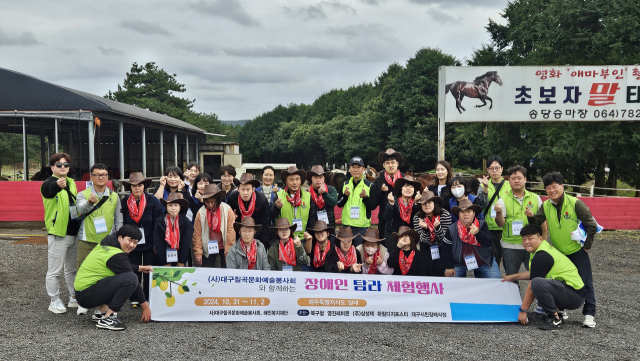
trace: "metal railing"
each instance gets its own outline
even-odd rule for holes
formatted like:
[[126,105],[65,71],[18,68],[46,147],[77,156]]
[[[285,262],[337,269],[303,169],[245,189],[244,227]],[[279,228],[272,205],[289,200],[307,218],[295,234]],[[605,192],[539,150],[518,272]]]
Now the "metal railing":
[[[640,192],[640,189],[622,189],[618,188],[596,187],[593,183],[589,188],[589,197],[621,197],[619,196],[615,196],[595,194],[595,189],[602,190],[627,191]],[[581,189],[588,187],[580,185],[564,184],[565,188],[565,193],[573,194],[579,197],[582,197],[583,192],[568,191],[565,187],[577,187]],[[544,191],[544,188],[538,188],[528,187],[527,189],[531,191],[540,191],[540,192]],[[543,182],[527,181],[527,184],[543,184]]]

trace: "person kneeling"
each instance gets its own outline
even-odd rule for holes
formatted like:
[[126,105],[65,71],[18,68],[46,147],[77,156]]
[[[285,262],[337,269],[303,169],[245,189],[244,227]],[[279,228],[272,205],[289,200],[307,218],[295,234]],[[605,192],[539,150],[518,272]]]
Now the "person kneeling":
[[380,239],[378,229],[374,228],[368,228],[364,236],[358,235],[364,239],[363,243],[356,248],[360,256],[364,261],[362,264],[362,274],[382,274],[391,275],[395,269],[389,267],[387,263],[389,256],[388,249],[379,243],[385,240],[384,238]]
[[340,228],[336,236],[339,243],[330,249],[326,257],[325,268],[327,272],[339,273],[344,272],[357,273],[361,273],[362,269],[362,261],[360,255],[353,244],[354,237],[350,226]]
[[518,319],[519,323],[523,325],[528,325],[527,311],[535,297],[546,314],[543,319],[543,324],[539,327],[544,330],[561,329],[563,324],[563,316],[561,310],[579,309],[584,303],[586,294],[584,284],[575,265],[564,255],[543,239],[541,227],[533,225],[527,225],[521,229],[522,243],[526,250],[532,254],[529,265],[529,271],[503,277],[503,282],[512,282],[516,280],[530,280],[523,301]]
[[270,227],[270,231],[276,235],[276,239],[272,241],[267,255],[269,264],[272,270],[285,271],[302,271],[302,265],[305,265],[309,262],[309,258],[305,251],[301,241],[298,236],[292,239],[291,236],[296,229],[297,225],[292,225],[288,218],[278,218],[275,226]]
[[142,238],[142,234],[136,226],[129,224],[119,229],[116,234],[107,235],[99,245],[92,250],[83,262],[77,274],[74,285],[76,298],[80,306],[87,308],[98,307],[91,319],[97,323],[96,327],[113,330],[125,330],[125,325],[117,318],[117,313],[130,297],[138,302],[142,309],[141,322],[148,322],[151,316],[151,312],[142,288],[138,281],[136,273],[141,272],[147,273],[153,270],[152,266],[140,266],[131,264],[127,255],[136,248],[138,241]]
[[231,269],[266,270],[270,270],[270,266],[268,260],[266,251],[262,243],[255,240],[255,235],[261,232],[262,225],[256,225],[253,217],[246,217],[239,223],[237,222],[233,224],[235,232],[241,236],[241,241],[234,244],[230,249],[226,258],[226,266]]

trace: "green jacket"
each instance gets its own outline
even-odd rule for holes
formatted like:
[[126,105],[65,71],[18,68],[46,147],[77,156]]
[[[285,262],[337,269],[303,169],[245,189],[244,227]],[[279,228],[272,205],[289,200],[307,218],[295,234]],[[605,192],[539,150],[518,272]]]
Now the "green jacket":
[[[120,201],[117,193],[115,192],[109,191],[108,200],[101,205],[101,207],[92,213],[83,220],[81,228],[82,240],[92,243],[99,243],[103,238],[112,233],[114,229],[114,222],[117,216],[119,219],[119,223],[115,229],[116,232],[122,225],[122,215],[119,207]],[[99,217],[104,217],[106,225],[107,231],[100,233],[96,233],[94,220]],[[86,200],[90,198],[92,188],[88,188],[81,192],[82,197]]]
[[529,208],[533,211],[537,211],[538,207],[538,196],[531,192],[525,190],[525,193],[522,204],[518,201],[510,190],[506,195],[502,197],[504,203],[506,208],[506,215],[505,222],[502,231],[502,241],[513,244],[522,244],[522,237],[519,235],[514,235],[512,231],[512,224],[514,220],[521,220],[523,223],[523,227],[529,224],[527,216],[525,214],[526,209]]
[[119,248],[102,245],[98,245],[92,250],[83,262],[78,271],[75,279],[74,288],[77,291],[82,291],[92,286],[102,279],[116,275],[113,271],[106,266],[107,262],[111,257],[124,252]]
[[571,232],[577,229],[579,220],[575,209],[576,198],[572,197],[565,193],[563,202],[561,207],[561,217],[559,222],[557,215],[557,208],[551,204],[551,199],[547,200],[543,203],[543,207],[547,222],[551,241],[556,249],[566,255],[573,254],[581,249],[581,245],[577,242],[571,239]]
[[[268,261],[271,269],[272,270],[282,271],[282,268],[285,263],[279,259],[279,240],[273,240],[267,254]],[[293,271],[302,271],[302,265],[307,265],[309,262],[309,258],[302,245],[300,247],[296,246],[295,248],[296,256],[296,264],[293,268]],[[291,243],[294,240],[290,240]]]
[[[70,220],[70,212],[69,208],[70,204],[69,193],[64,189],[58,192],[54,197],[46,198],[41,187],[41,196],[42,196],[45,213],[44,217],[46,229],[49,234],[64,237],[67,233],[67,226]],[[67,186],[71,194],[75,197],[77,194],[77,189],[73,179],[66,177]],[[43,183],[43,189],[46,183],[52,182],[48,180]],[[59,179],[59,177],[54,176],[51,178]]]
[[531,262],[536,253],[542,251],[547,252],[554,260],[554,265],[545,277],[547,279],[552,279],[564,282],[576,290],[582,289],[584,286],[583,280],[580,276],[576,267],[571,260],[570,260],[563,254],[544,240],[539,247],[531,256],[529,264],[529,268],[531,273]]
[[[343,185],[341,193],[343,201],[338,204],[342,206],[342,211],[341,222],[343,226],[346,226],[362,228],[371,226],[371,212],[377,205],[375,202],[375,197],[372,197],[371,190],[373,183],[363,178],[355,188],[352,177]],[[359,208],[359,218],[351,218],[351,207]],[[363,189],[368,196],[364,198],[359,197]],[[350,193],[348,197],[344,194],[347,187],[349,187]],[[371,204],[366,203],[373,203],[373,209],[371,209]]]
[[277,197],[281,199],[283,204],[283,207],[279,209],[275,205],[275,201],[272,205],[271,219],[275,222],[276,218],[286,218],[293,224],[294,224],[293,220],[297,218],[302,219],[302,229],[296,229],[292,238],[297,235],[300,239],[304,239],[304,232],[307,228],[307,225],[311,218],[316,217],[314,209],[313,216],[310,218],[311,208],[311,196],[309,192],[301,189],[301,206],[297,207],[297,211],[286,198],[286,192],[283,188],[277,193]]

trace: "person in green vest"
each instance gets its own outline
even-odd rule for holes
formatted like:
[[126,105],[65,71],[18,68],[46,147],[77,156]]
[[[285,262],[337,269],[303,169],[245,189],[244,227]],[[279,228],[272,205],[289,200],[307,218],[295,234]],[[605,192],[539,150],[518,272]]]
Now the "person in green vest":
[[108,235],[117,232],[123,224],[123,216],[121,212],[121,202],[117,193],[112,191],[106,187],[109,175],[107,166],[101,163],[96,163],[90,169],[91,185],[77,195],[77,205],[78,211],[82,220],[79,231],[78,238],[78,253],[76,269],[79,269],[82,263],[87,256],[100,241]]
[[513,282],[517,280],[530,280],[521,306],[519,310],[518,322],[523,325],[528,325],[528,318],[527,311],[535,298],[545,313],[540,328],[546,330],[559,329],[563,327],[564,319],[561,310],[577,309],[585,303],[585,297],[586,293],[585,286],[577,268],[570,259],[547,242],[542,235],[542,228],[530,224],[523,227],[520,232],[523,246],[531,255],[529,263],[528,271],[520,273],[504,276],[502,282]]
[[138,242],[142,237],[141,231],[134,224],[126,224],[115,233],[111,234],[102,239],[99,246],[95,247],[88,255],[78,271],[74,285],[76,298],[81,306],[87,308],[97,308],[91,318],[98,328],[113,330],[123,330],[127,327],[120,321],[117,314],[129,298],[136,300],[142,309],[141,322],[148,322],[151,316],[151,312],[142,288],[135,273],[141,272],[146,273],[154,271],[152,266],[143,266],[131,264],[127,255],[136,248]]
[[[377,188],[375,184],[364,178],[365,164],[361,157],[355,156],[349,161],[349,172],[351,177],[344,182],[342,186],[338,188],[339,194],[337,206],[342,208],[341,222],[343,227],[349,226],[354,234],[364,236],[367,230],[371,225],[372,212],[378,207],[377,201]],[[359,246],[362,242],[362,237],[356,237],[353,242],[355,247]]]
[[485,219],[493,238],[492,249],[499,267],[503,256],[503,252],[501,244],[501,240],[503,235],[502,228],[496,224],[496,213],[494,206],[500,198],[510,190],[510,183],[506,181],[502,176],[504,168],[504,163],[501,157],[495,155],[487,160],[488,167],[487,170],[490,178],[483,177],[479,179],[483,187],[482,190],[487,196],[488,201],[484,208]]
[[292,224],[297,226],[293,235],[304,240],[304,233],[308,228],[310,219],[317,219],[317,215],[315,212],[315,208],[311,207],[311,196],[309,192],[302,189],[301,187],[306,180],[306,172],[302,170],[298,170],[296,166],[292,166],[281,172],[281,178],[285,183],[285,188],[278,191],[276,200],[272,205],[270,213],[270,219],[274,221],[279,218],[287,218]]
[[[522,244],[522,238],[520,235],[520,230],[529,223],[525,213],[526,209],[537,210],[542,206],[542,200],[538,195],[526,190],[527,172],[526,168],[517,165],[508,169],[509,187],[504,187],[498,200],[492,210],[495,215],[493,219],[498,226],[502,227],[502,234],[500,244],[503,254],[505,274],[508,275],[519,273],[522,263],[528,271],[530,255],[525,249]],[[542,225],[542,237],[546,239],[547,226],[545,222]],[[488,217],[487,218],[487,224],[489,224]]]
[[[593,285],[592,267],[588,253],[591,248],[597,229],[597,223],[586,205],[583,201],[564,193],[563,176],[559,172],[547,173],[543,178],[543,184],[549,199],[544,202],[542,207],[535,214],[530,210],[526,212],[530,224],[540,225],[546,221],[551,241],[555,248],[568,257],[575,265],[585,285],[586,299],[582,312],[584,316],[583,327],[592,328],[596,326],[595,318],[596,306],[596,300]],[[579,221],[583,224],[587,237],[582,248],[580,243],[571,239],[571,232],[577,229]]]
[[76,221],[77,213],[75,201],[77,193],[75,181],[67,176],[70,169],[71,159],[67,153],[56,153],[51,156],[49,162],[53,175],[44,181],[41,187],[41,192],[45,213],[44,219],[48,235],[48,268],[46,276],[46,287],[50,300],[49,311],[55,313],[65,313],[67,310],[60,298],[59,278],[64,274],[70,297],[67,307],[76,309],[78,305],[74,295],[73,288],[76,272],[74,265],[77,259],[77,242],[78,226]]

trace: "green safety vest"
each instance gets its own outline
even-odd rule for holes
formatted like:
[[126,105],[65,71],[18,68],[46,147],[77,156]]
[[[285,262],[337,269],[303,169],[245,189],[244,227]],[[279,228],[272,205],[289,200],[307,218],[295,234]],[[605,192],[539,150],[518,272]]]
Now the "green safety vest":
[[[485,220],[490,230],[499,230],[503,229],[496,224],[494,217],[491,217],[492,210],[498,200],[508,194],[511,190],[510,183],[505,180],[505,182],[502,186],[500,190],[500,194],[498,194],[493,202],[489,208],[489,212],[485,216]],[[495,189],[494,185],[490,179],[488,186],[488,201],[490,201],[495,193]]]
[[[69,211],[70,201],[67,190],[62,190],[53,198],[46,198],[42,195],[45,214],[45,225],[48,233],[54,235],[62,237],[66,236],[67,228],[70,218],[70,209]],[[77,189],[74,180],[67,177],[66,180],[69,190],[73,196],[77,196]],[[59,177],[53,176],[56,178],[61,178]]]
[[543,241],[536,251],[531,256],[529,264],[529,269],[532,273],[531,261],[536,254],[541,251],[544,251],[551,255],[554,260],[554,265],[546,276],[545,279],[552,279],[564,282],[576,290],[582,289],[584,285],[583,281],[579,274],[577,269],[573,262],[558,250],[552,246],[547,241]]
[[556,249],[566,255],[572,254],[580,250],[582,246],[571,239],[571,232],[577,229],[579,220],[575,211],[575,203],[577,199],[565,193],[561,213],[560,223],[558,220],[557,213],[557,208],[552,204],[550,199],[546,200],[543,205],[551,241]]
[[301,206],[296,210],[287,199],[286,191],[283,189],[276,194],[282,200],[283,206],[280,210],[280,218],[287,218],[293,225],[293,220],[300,218],[302,221],[302,230],[298,229],[293,234],[301,239],[304,239],[304,232],[306,229],[309,217],[311,197],[310,192],[300,189],[301,195]]
[[[92,243],[98,243],[105,237],[110,234],[114,223],[114,215],[118,200],[118,194],[109,190],[109,199],[98,209],[85,218],[83,222],[84,224],[84,236],[86,241]],[[101,216],[104,217],[107,228],[107,232],[97,234],[95,229],[94,218]],[[88,188],[81,192],[87,201],[91,195],[91,188]]]
[[514,219],[523,220],[523,227],[528,225],[528,218],[525,213],[527,207],[531,208],[532,212],[535,214],[538,208],[538,199],[537,195],[525,190],[525,194],[521,205],[510,190],[508,194],[502,198],[505,204],[507,217],[504,225],[502,229],[502,240],[508,243],[515,244],[522,244],[522,237],[519,235],[512,235],[512,223]]
[[81,265],[77,273],[74,284],[74,289],[77,291],[82,291],[92,286],[102,279],[115,275],[115,273],[106,266],[107,261],[113,256],[124,252],[119,248],[101,245],[99,245],[92,250]]
[[[365,179],[363,178],[355,189],[352,178],[343,186],[342,193],[344,194],[347,186],[349,186],[351,194],[348,198],[346,203],[343,207],[342,212],[342,217],[341,221],[343,226],[347,226],[361,228],[371,226],[371,219],[366,217],[366,208],[362,198],[359,196],[363,189],[364,189],[368,197],[370,194],[370,186],[365,185]],[[351,207],[359,207],[359,219],[351,219],[350,216]]]

